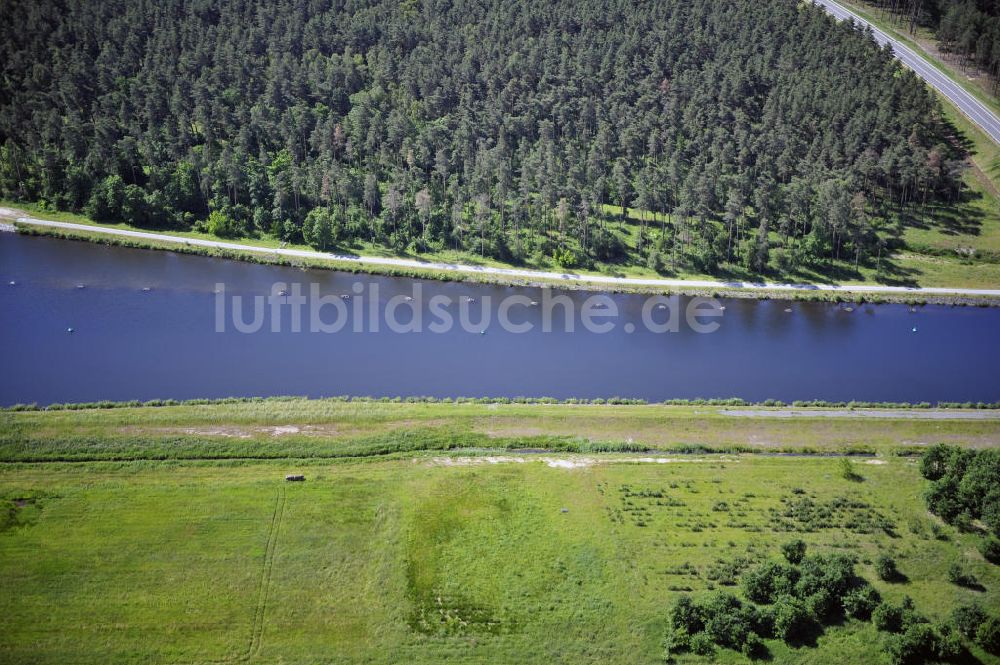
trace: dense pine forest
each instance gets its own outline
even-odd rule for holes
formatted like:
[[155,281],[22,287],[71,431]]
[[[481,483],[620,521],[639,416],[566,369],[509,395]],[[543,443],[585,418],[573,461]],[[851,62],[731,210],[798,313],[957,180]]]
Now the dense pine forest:
[[663,273],[824,269],[833,262],[875,265],[901,234],[900,219],[960,197],[963,162],[930,90],[860,29],[836,22],[808,2],[770,0],[5,0],[0,44],[0,196],[150,228],[199,229],[225,237],[268,235],[325,249],[375,244],[405,253],[455,249],[501,260],[588,267],[598,263],[642,264]]
[[1000,4],[995,0],[863,0],[883,13],[888,13],[898,20],[905,20],[911,32],[919,25],[929,27],[947,50],[961,55],[965,63],[974,64],[989,75],[995,90],[1000,90]]

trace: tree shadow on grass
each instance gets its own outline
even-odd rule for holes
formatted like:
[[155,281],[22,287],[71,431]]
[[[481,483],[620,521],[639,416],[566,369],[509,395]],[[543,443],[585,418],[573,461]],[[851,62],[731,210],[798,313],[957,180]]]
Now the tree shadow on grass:
[[948,662],[957,663],[961,663],[967,665],[984,665],[983,661],[978,658],[968,650],[968,648],[963,644],[960,652],[954,659]]
[[950,205],[938,204],[928,205],[919,210],[905,210],[899,214],[901,223],[906,227],[923,230],[933,230],[947,236],[955,236],[964,235],[977,236],[981,235],[985,215],[984,211],[971,205],[975,201],[981,200],[984,196],[979,192],[975,192],[971,190],[964,190],[958,203]]
[[910,581],[909,577],[897,569],[898,570],[893,571],[888,577],[880,578],[884,581],[890,584],[908,584]]
[[974,577],[970,576],[963,576],[963,578],[955,582],[956,586],[976,592],[983,593],[987,591],[987,588]]
[[785,641],[792,649],[804,648],[816,648],[818,645],[818,640],[825,632],[824,626],[817,621],[812,621],[809,626],[805,627],[797,634]]

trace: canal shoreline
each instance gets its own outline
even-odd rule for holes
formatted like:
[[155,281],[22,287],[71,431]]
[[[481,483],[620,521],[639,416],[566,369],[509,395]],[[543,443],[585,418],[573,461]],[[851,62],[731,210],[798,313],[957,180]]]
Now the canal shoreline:
[[68,411],[176,407],[205,407],[227,405],[279,404],[376,405],[447,405],[475,407],[485,406],[594,408],[601,409],[634,408],[638,409],[687,408],[717,415],[738,418],[845,417],[868,418],[947,420],[990,420],[1000,418],[1000,402],[885,402],[859,401],[843,402],[816,400],[786,402],[772,399],[753,401],[740,398],[670,399],[659,401],[623,397],[558,399],[549,397],[482,397],[460,396],[451,397],[409,396],[380,397],[349,395],[318,397],[281,395],[275,396],[234,396],[217,398],[169,399],[53,403],[45,405],[35,403],[0,406],[0,412]]
[[611,293],[662,294],[767,300],[874,303],[895,303],[913,305],[936,304],[963,306],[1000,307],[1000,290],[899,287],[876,285],[782,284],[715,282],[691,280],[646,279],[494,268],[390,258],[337,255],[310,251],[268,248],[221,241],[213,241],[71,223],[20,217],[12,223],[0,224],[0,232],[11,231],[24,235],[50,237],[130,248],[167,251],[261,264],[329,270],[351,274],[366,274],[440,281]]

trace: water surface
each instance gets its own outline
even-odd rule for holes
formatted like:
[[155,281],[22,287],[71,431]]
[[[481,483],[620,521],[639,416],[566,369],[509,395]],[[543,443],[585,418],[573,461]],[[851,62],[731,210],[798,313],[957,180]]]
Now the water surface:
[[[224,333],[216,332],[216,284],[225,282],[227,295],[267,295],[275,282],[318,283],[324,294],[349,294],[355,282],[378,285],[381,307],[393,296],[412,293],[415,281],[290,268],[0,233],[0,404],[14,403],[274,395],[372,395],[609,397],[622,396],[654,400],[702,397],[903,401],[1000,401],[1000,309],[933,306],[863,305],[850,312],[837,304],[729,299],[717,333],[651,333],[640,324],[644,295],[611,295],[621,314],[612,333],[542,332],[539,308],[513,308],[511,319],[536,324],[530,333],[506,333],[493,321],[485,335],[456,326],[449,333],[352,332],[352,324],[334,334],[291,332],[286,319],[281,332],[238,333],[229,322]],[[540,302],[541,289],[421,281],[425,299],[436,295],[496,302],[516,293]],[[566,292],[578,306],[593,293]]]

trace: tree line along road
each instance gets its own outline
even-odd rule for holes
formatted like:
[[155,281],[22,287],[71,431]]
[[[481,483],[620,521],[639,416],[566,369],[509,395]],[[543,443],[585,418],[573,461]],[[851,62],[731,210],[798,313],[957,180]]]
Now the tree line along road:
[[851,20],[872,30],[876,41],[881,45],[889,44],[897,58],[955,105],[960,111],[979,127],[996,143],[1000,146],[1000,117],[922,56],[918,55],[914,50],[888,35],[869,22],[832,0],[813,0],[814,4],[819,5],[839,20]]

